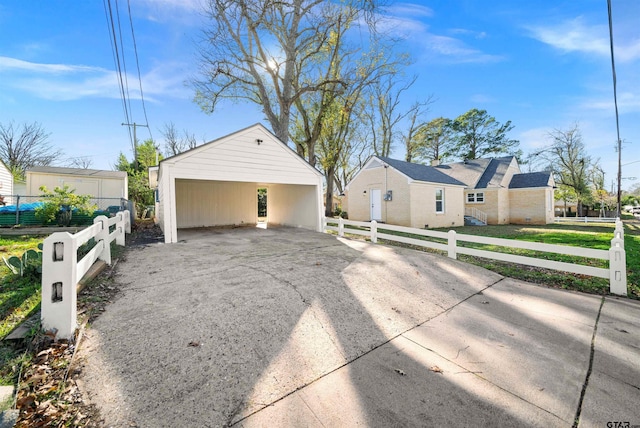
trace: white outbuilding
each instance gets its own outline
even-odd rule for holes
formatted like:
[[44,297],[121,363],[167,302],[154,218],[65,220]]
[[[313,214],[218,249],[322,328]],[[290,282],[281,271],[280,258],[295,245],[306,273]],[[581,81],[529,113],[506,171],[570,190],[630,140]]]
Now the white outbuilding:
[[305,228],[318,231],[322,231],[322,175],[289,147],[281,141],[261,124],[256,124],[190,150],[162,160],[159,165],[149,170],[150,185],[156,188],[156,218],[164,234],[166,243],[178,242],[178,229],[216,226],[274,224]]

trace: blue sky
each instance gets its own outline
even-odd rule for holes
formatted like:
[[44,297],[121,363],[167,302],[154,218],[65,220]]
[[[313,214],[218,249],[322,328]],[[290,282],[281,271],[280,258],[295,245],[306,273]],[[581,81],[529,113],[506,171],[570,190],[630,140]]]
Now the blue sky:
[[[616,140],[606,0],[549,0],[527,1],[434,0],[390,4],[388,28],[405,38],[403,49],[410,51],[415,61],[406,73],[419,76],[412,90],[403,98],[407,105],[433,94],[429,117],[455,117],[474,107],[486,110],[500,122],[511,120],[515,127],[510,136],[520,140],[524,153],[546,146],[548,132],[555,128],[566,129],[578,121],[590,156],[599,159],[606,172],[607,187],[615,179],[617,168]],[[35,2],[11,0],[0,3],[0,123],[39,121],[50,134],[50,143],[64,150],[66,157],[90,156],[93,168],[111,169],[120,151],[131,157],[131,146],[124,120],[103,1],[74,2],[54,0]],[[257,106],[226,104],[212,115],[204,114],[192,100],[194,91],[184,82],[198,70],[195,44],[203,24],[197,0],[131,0],[131,13],[135,32],[146,108],[151,134],[162,146],[161,127],[170,121],[194,134],[199,141],[214,139],[259,121],[268,124]],[[638,181],[623,179],[623,189],[640,182],[640,79],[640,0],[612,0],[621,138],[624,142],[623,151],[623,177],[638,177]],[[145,123],[137,86],[137,74],[129,34],[125,34],[125,49],[134,122]],[[125,0],[119,0],[123,29],[129,31]],[[138,128],[139,137],[148,138],[149,130]],[[399,146],[391,155],[402,159],[403,151]]]

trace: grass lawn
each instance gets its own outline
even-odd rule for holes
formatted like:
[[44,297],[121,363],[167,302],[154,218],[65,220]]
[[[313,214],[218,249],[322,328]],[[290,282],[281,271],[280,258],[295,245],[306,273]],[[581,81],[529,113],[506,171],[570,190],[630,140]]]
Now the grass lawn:
[[[529,225],[466,226],[453,229],[460,234],[477,235],[492,237],[607,250],[613,237],[614,224],[604,223],[564,223],[537,226]],[[470,256],[461,254],[457,257],[463,261],[484,267],[508,277],[555,287],[599,294],[607,294],[609,290],[609,281],[605,279],[569,273]],[[640,299],[640,221],[628,218],[625,222],[625,243],[629,297]],[[470,243],[460,243],[461,245],[488,250],[541,258],[572,263],[586,264],[596,267],[608,268],[608,262],[558,254],[544,253],[518,249]],[[384,244],[406,246],[426,251],[437,251],[391,241],[384,241]],[[437,239],[411,235],[413,238],[445,242]],[[410,236],[405,233],[386,231],[386,233]],[[379,224],[378,229],[384,229],[384,224]],[[439,231],[449,231],[450,227]]]
[[[13,274],[3,261],[0,261],[0,340],[8,334],[20,323],[38,310],[40,303],[40,297],[41,287],[39,278],[29,277],[20,277]],[[17,349],[11,343],[0,342],[0,385],[12,385],[17,375],[16,368],[23,357],[24,349]],[[44,237],[22,236],[5,236],[0,238],[0,256],[7,258],[12,255],[21,256],[27,249],[37,249],[37,245],[43,241]]]

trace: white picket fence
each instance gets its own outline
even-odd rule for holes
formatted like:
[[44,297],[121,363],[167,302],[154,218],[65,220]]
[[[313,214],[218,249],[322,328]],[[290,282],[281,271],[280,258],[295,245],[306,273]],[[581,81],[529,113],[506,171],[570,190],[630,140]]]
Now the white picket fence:
[[555,217],[553,222],[560,223],[615,223],[620,220],[618,218],[596,217],[588,217]]
[[[58,338],[70,339],[74,338],[77,321],[77,284],[98,259],[111,265],[111,242],[115,240],[117,245],[125,246],[125,233],[131,233],[131,224],[129,211],[120,211],[113,217],[99,216],[94,219],[94,224],[75,234],[71,234],[67,232],[57,232],[52,234],[44,240],[43,245],[41,318],[42,327],[45,331],[56,330]],[[78,248],[88,242],[93,237],[96,244],[85,256],[78,260]],[[115,229],[110,232],[112,225]]]
[[[375,221],[366,222],[329,218],[325,218],[323,223],[324,231],[336,231],[340,237],[346,234],[367,236],[375,244],[379,238],[434,249],[446,252],[450,258],[456,259],[458,254],[463,254],[508,262],[609,279],[611,293],[621,295],[627,295],[626,259],[624,245],[624,231],[622,221],[617,220],[610,249],[606,250],[522,241],[461,234],[453,230],[446,232],[412,228],[388,224],[379,224]],[[609,261],[609,268],[599,268],[585,265],[542,259],[531,257],[459,246],[457,242],[467,242],[559,254],[569,255]],[[422,236],[429,238],[438,238],[447,242],[437,242],[385,233],[385,231],[399,232]],[[348,228],[344,226],[355,226],[355,228]]]

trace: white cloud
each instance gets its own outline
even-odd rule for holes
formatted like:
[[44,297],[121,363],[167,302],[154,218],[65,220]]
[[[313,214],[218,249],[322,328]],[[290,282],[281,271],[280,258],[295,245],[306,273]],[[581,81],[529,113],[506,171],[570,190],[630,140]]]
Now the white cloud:
[[[610,45],[608,27],[604,25],[588,25],[582,16],[573,19],[567,20],[555,25],[548,26],[544,25],[527,27],[533,38],[564,52],[578,52],[610,57]],[[640,59],[640,39],[628,39],[618,40],[614,39],[614,51],[616,59],[622,62],[627,62]]]
[[482,104],[495,103],[497,100],[494,98],[485,94],[473,94],[470,99],[473,103]]
[[81,65],[51,64],[47,64],[30,62],[8,57],[0,56],[0,71],[11,70],[16,70],[29,72],[53,74],[84,72],[103,72],[108,70],[100,68]]
[[[0,81],[4,86],[20,90],[42,99],[65,101],[87,98],[120,98],[120,92],[117,72],[103,68],[80,65],[56,64],[42,64],[5,57],[0,57]],[[188,98],[192,95],[184,85],[185,77],[180,64],[169,64],[165,63],[142,76],[142,82],[145,100],[153,102],[162,97],[181,98]],[[137,76],[127,75],[130,99],[135,100],[141,98]]]
[[[381,29],[405,40],[422,50],[422,55],[427,57],[431,60],[436,59],[444,62],[459,63],[480,63],[495,62],[504,60],[504,56],[488,54],[470,46],[460,39],[449,36],[436,34],[430,30],[429,25],[424,22],[425,18],[433,17],[433,11],[423,6],[403,3],[387,9],[388,13],[381,23]],[[472,35],[477,39],[486,38],[486,33],[457,28],[448,32],[453,34]]]
[[[640,112],[640,93],[628,92],[619,92],[617,98],[618,109],[621,114],[633,112]],[[614,105],[613,94],[607,99],[602,98],[589,100],[582,103],[581,107],[587,109],[602,110],[612,112],[614,111]]]

